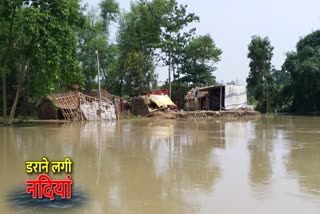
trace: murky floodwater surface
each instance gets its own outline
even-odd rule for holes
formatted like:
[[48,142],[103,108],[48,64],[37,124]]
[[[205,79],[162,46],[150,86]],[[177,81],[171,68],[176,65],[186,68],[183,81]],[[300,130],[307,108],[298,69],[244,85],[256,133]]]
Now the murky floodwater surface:
[[78,194],[74,199],[78,203],[66,205],[68,209],[46,209],[52,213],[92,213],[96,214],[115,213],[161,214],[168,213],[232,213],[259,214],[282,213],[299,214],[303,213],[312,214],[320,214],[320,117],[290,117],[280,116],[272,118],[264,118],[253,120],[237,120],[233,121],[215,120],[150,120],[95,123],[71,124],[49,124],[9,127],[0,127],[0,213],[44,213],[42,209],[36,210],[19,202],[19,207],[7,198],[25,188],[25,180],[33,177],[25,172],[25,161],[40,160],[44,156],[51,160],[62,160],[69,156],[73,162],[72,178],[74,191]]

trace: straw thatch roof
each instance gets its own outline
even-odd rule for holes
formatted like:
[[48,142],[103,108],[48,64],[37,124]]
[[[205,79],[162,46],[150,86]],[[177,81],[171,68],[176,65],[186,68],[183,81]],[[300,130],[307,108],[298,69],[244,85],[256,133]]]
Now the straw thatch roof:
[[[111,101],[113,100],[115,96],[113,95],[109,92],[103,89],[101,89],[101,99],[104,100],[111,100]],[[99,98],[99,90],[97,89],[92,89],[89,93],[90,96],[94,97]]]
[[59,108],[64,109],[77,109],[79,105],[79,100],[80,92],[68,92],[64,93],[56,93],[48,95],[46,98],[53,102],[54,105]]

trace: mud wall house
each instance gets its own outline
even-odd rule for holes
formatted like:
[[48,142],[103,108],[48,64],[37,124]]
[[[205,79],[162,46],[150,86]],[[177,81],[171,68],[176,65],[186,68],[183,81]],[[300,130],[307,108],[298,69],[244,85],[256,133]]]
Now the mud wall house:
[[147,101],[142,97],[135,97],[130,100],[131,110],[132,114],[140,116],[144,116],[148,114],[149,113],[149,109]]
[[222,85],[217,85],[215,86],[211,86],[199,88],[195,88],[189,91],[185,97],[186,103],[188,110],[212,110],[216,111],[219,110],[226,110],[246,108],[247,101],[246,86]]
[[64,118],[60,109],[52,103],[52,101],[48,99],[44,99],[46,100],[42,100],[37,106],[37,110],[38,118],[41,119],[64,119]]

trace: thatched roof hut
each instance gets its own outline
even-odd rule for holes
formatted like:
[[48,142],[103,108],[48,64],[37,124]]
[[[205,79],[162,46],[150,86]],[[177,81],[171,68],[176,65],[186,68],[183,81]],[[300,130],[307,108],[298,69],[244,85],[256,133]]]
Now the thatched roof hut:
[[62,119],[78,121],[81,120],[96,120],[112,118],[112,120],[115,116],[115,111],[113,102],[109,99],[105,98],[101,100],[95,97],[89,96],[77,91],[72,92],[60,93],[51,94],[46,97],[40,101],[37,105],[37,110],[39,119]]
[[[111,93],[103,89],[100,90],[101,92],[101,99],[105,100],[109,100],[113,101],[114,98],[116,98],[118,97],[111,94]],[[93,89],[87,94],[90,96],[94,97],[99,98],[99,91],[98,89]]]
[[68,119],[70,120],[81,119],[81,113],[79,110],[79,102],[80,92],[72,91],[74,92],[58,93],[54,93],[49,95],[38,102],[37,107],[37,111],[39,119]]

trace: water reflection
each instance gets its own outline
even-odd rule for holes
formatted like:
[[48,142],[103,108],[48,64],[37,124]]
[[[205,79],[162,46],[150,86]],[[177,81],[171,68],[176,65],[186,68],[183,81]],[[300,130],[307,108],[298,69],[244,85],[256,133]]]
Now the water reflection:
[[[273,185],[275,174],[280,173],[275,170],[281,170],[282,164],[287,170],[287,175],[288,179],[297,181],[300,188],[307,193],[314,195],[320,195],[320,174],[318,173],[320,166],[320,134],[319,130],[320,126],[320,120],[316,117],[276,117],[272,118],[264,118],[253,124],[254,133],[248,143],[248,148],[250,152],[250,170],[249,177],[252,184],[252,189],[258,192],[259,196],[263,195]],[[280,155],[281,159],[275,161],[276,157]]]
[[[103,187],[105,195],[98,196],[99,199],[105,198],[105,201],[96,200],[95,205],[96,210],[127,212],[148,213],[194,213],[193,205],[185,201],[184,195],[189,192],[194,188],[202,187],[204,191],[209,190],[218,174],[218,168],[210,158],[211,150],[198,144],[198,147],[194,147],[196,143],[203,142],[202,137],[198,137],[195,133],[185,128],[185,124],[181,122],[169,121],[157,121],[156,123],[151,121],[138,121],[131,123],[122,123],[117,125],[113,136],[109,137],[101,135],[102,142],[95,143],[102,146],[97,151],[102,151],[107,147],[106,151],[102,153],[103,168],[97,167],[97,173],[103,186],[100,185],[92,191],[97,195]],[[91,161],[82,159],[83,163]],[[83,146],[81,152],[87,150]],[[93,132],[88,132],[82,131],[82,134]],[[84,135],[83,139],[90,138]],[[93,157],[91,154],[87,157]]]
[[61,160],[68,156],[74,161],[73,178],[75,186],[79,186],[89,193],[91,202],[87,207],[77,211],[97,213],[115,212],[160,213],[195,213],[196,205],[186,200],[185,196],[189,194],[195,189],[200,189],[205,192],[211,190],[220,174],[220,170],[215,160],[214,149],[224,147],[223,137],[224,131],[224,125],[220,123],[207,124],[203,122],[190,123],[186,121],[137,121],[133,122],[111,123],[91,123],[64,125],[46,125],[35,127],[1,128],[3,142],[0,146],[3,153],[2,170],[14,169],[0,179],[2,183],[7,181],[12,184],[11,177],[17,177],[14,187],[21,186],[28,177],[25,172],[24,160],[40,160],[44,155],[50,160]]
[[253,124],[253,133],[251,137],[248,142],[248,147],[250,158],[250,166],[249,177],[252,187],[253,191],[255,191],[259,197],[268,189],[272,175],[272,166],[271,155],[273,151],[273,144],[272,140],[274,139],[274,130],[269,122],[267,117],[267,119],[263,119]]
[[320,195],[320,140],[320,123],[318,118],[312,117],[308,118],[307,123],[303,118],[297,117],[299,118],[292,118],[290,119],[292,129],[284,129],[287,133],[286,138],[292,142],[288,156],[286,164],[290,175],[297,178],[299,184],[302,190],[309,194],[316,195]]
[[[290,195],[298,195],[302,198],[295,206],[296,214],[310,207],[306,212],[313,213],[319,206],[307,202],[300,190],[296,188],[297,184],[306,192],[319,199],[320,180],[318,171],[320,155],[319,132],[320,119],[282,117],[254,120],[229,121],[223,120],[145,120],[97,123],[93,122],[78,124],[51,124],[35,126],[5,127],[0,128],[0,169],[2,173],[0,179],[0,188],[5,193],[24,188],[24,179],[31,179],[25,172],[25,160],[40,160],[44,155],[50,160],[62,160],[68,155],[74,163],[72,176],[75,189],[79,189],[87,194],[89,201],[85,206],[65,212],[70,213],[209,213],[214,209],[221,213],[232,213],[231,209],[224,204],[232,203],[234,207],[243,208],[251,213],[269,213],[276,212],[275,206],[286,213],[292,205]],[[4,196],[0,194],[0,213],[12,213],[16,212],[4,200]],[[257,207],[257,200],[267,201],[265,212]],[[55,177],[65,177],[63,173]],[[25,212],[32,213],[31,209]]]

